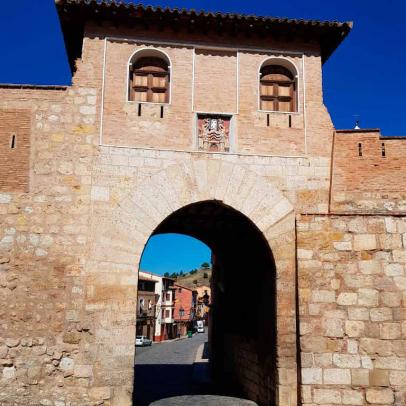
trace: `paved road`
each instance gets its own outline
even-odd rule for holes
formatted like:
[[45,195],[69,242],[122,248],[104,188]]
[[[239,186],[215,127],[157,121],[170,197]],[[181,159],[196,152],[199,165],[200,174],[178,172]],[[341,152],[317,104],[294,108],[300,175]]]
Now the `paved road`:
[[198,390],[194,385],[192,381],[193,369],[193,365],[198,347],[207,341],[207,334],[195,334],[192,338],[188,338],[176,341],[154,344],[150,347],[136,347],[135,370],[134,406],[147,406],[152,402],[161,399],[181,395],[190,395],[195,394]]

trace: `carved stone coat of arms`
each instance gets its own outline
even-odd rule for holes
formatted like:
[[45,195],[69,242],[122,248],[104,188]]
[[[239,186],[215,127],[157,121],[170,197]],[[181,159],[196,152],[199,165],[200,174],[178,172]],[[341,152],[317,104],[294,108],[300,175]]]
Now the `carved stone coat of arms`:
[[216,152],[229,152],[229,137],[230,121],[227,117],[209,116],[199,117],[198,126],[199,150],[202,150]]

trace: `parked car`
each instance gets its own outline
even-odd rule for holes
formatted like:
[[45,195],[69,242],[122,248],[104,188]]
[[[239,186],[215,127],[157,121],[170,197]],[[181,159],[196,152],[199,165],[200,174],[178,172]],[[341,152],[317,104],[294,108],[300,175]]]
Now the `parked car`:
[[136,336],[136,346],[151,346],[152,344],[152,340],[145,336]]
[[202,320],[198,320],[197,323],[197,332],[199,333],[203,333],[205,332],[204,323]]

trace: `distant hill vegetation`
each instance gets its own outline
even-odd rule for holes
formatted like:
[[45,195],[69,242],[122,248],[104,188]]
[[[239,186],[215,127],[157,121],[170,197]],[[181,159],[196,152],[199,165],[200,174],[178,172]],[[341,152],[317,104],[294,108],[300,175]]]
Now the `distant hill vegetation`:
[[175,279],[177,283],[184,286],[189,288],[193,288],[204,285],[210,285],[212,270],[210,264],[204,262],[199,269],[194,269],[188,272],[185,272],[165,273],[164,276],[169,277]]

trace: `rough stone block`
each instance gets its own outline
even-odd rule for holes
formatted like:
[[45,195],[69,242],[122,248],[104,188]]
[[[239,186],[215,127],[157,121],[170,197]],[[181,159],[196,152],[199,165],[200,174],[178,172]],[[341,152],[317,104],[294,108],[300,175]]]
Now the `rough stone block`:
[[321,384],[322,382],[322,369],[320,368],[302,368],[302,383],[305,384]]
[[400,307],[402,299],[401,293],[399,292],[381,292],[380,296],[381,296],[382,305],[390,307]]
[[74,376],[78,378],[91,378],[93,375],[93,367],[90,365],[75,365],[74,370]]
[[358,297],[357,293],[349,292],[343,292],[338,295],[337,302],[339,305],[348,306],[357,304]]
[[352,320],[357,320],[362,321],[369,320],[369,318],[370,312],[368,308],[360,307],[362,308],[353,307],[349,307],[348,310],[349,319]]
[[390,371],[389,376],[389,381],[391,385],[395,386],[399,386],[406,387],[406,371]]
[[325,369],[323,372],[323,380],[324,384],[341,385],[350,385],[351,383],[351,376],[350,369]]
[[403,276],[404,274],[404,265],[395,263],[391,263],[384,266],[384,273],[388,276]]
[[375,322],[379,322],[391,320],[393,319],[392,309],[390,308],[376,308],[370,310],[370,317],[371,321]]
[[351,406],[360,405],[364,405],[364,396],[362,392],[355,390],[351,390],[347,389],[349,390],[343,390],[342,393],[342,401],[343,405],[353,405]]
[[326,290],[316,290],[312,292],[312,301],[316,303],[320,302],[323,303],[334,303],[336,299],[334,291]]
[[343,321],[340,319],[326,319],[323,324],[324,326],[325,335],[328,337],[343,337],[344,335]]
[[347,320],[345,323],[345,330],[346,334],[350,337],[360,337],[364,334],[365,328],[365,323],[361,321],[357,321]]
[[333,354],[333,361],[334,365],[340,368],[360,368],[361,364],[359,355],[341,354]]
[[386,340],[397,339],[401,337],[401,327],[400,323],[383,323],[380,327],[380,336],[381,338]]
[[7,367],[7,366],[3,368],[2,376],[3,374],[3,379],[8,380],[14,379],[16,374],[16,370],[14,366]]
[[377,246],[376,238],[374,234],[359,234],[354,236],[354,250],[357,251],[370,250],[374,250],[378,247]]
[[352,385],[357,386],[368,386],[369,384],[369,371],[366,369],[352,369],[351,372],[352,381]]
[[378,274],[382,272],[381,264],[379,261],[373,260],[366,260],[364,261],[359,261],[358,265],[359,265],[360,272],[363,274]]
[[382,389],[368,388],[366,392],[366,399],[368,403],[375,404],[392,405],[394,401],[394,395],[392,390],[390,389]]
[[94,387],[90,389],[89,394],[92,399],[99,400],[107,400],[111,398],[111,388],[109,387]]
[[314,392],[314,403],[321,405],[326,404],[341,404],[341,394],[339,390],[325,389],[315,389]]
[[379,292],[374,289],[370,289],[362,288],[358,290],[358,304],[362,306],[366,306],[377,307],[379,302]]

